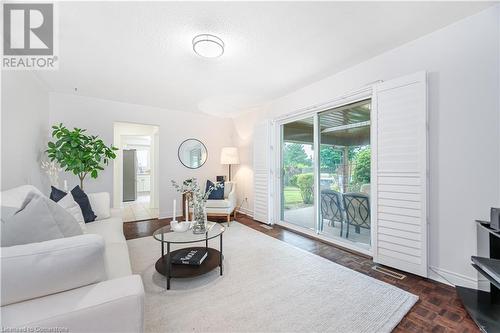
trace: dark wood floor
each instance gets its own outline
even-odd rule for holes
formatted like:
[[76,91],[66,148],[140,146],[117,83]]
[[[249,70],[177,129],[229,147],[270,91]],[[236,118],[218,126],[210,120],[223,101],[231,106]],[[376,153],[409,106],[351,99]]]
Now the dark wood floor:
[[[325,243],[276,226],[271,229],[264,228],[262,224],[246,216],[238,215],[237,221],[263,233],[325,258],[359,272],[391,284],[419,296],[419,301],[404,318],[396,328],[394,332],[480,332],[468,315],[457,296],[455,289],[447,285],[409,274],[404,280],[399,280],[375,271],[371,268],[374,264],[370,258],[364,257]],[[149,236],[158,228],[169,223],[168,219],[124,223],[124,231],[127,239]]]

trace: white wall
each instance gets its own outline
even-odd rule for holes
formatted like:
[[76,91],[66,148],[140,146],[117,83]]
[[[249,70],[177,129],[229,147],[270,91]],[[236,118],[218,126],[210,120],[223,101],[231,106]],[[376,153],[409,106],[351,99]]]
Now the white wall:
[[31,184],[48,193],[50,183],[40,167],[40,156],[46,147],[48,132],[49,108],[49,98],[48,89],[31,71],[2,71],[1,149],[1,186],[2,190],[25,184]]
[[[470,256],[475,254],[478,246],[474,219],[489,217],[489,207],[500,205],[500,146],[499,79],[500,39],[499,22],[500,5],[484,11],[334,75],[310,85],[275,101],[266,107],[269,111],[256,118],[246,115],[233,120],[239,141],[251,141],[249,132],[254,124],[264,117],[271,118],[324,102],[378,80],[386,80],[423,70],[428,71],[430,134],[430,266],[436,272],[457,284],[471,285],[477,282],[477,274],[470,264]],[[247,189],[244,195],[249,198],[249,206],[253,207],[252,181],[245,170],[241,176],[237,170],[235,177],[240,187]],[[245,161],[244,168],[251,164],[252,153],[247,151],[248,155],[241,158]]]
[[[196,177],[201,180],[202,187],[207,178],[213,178],[217,175],[223,175],[227,172],[225,167],[219,163],[221,147],[232,145],[232,124],[230,120],[226,120],[202,114],[176,111],[152,107],[117,102],[68,94],[50,93],[50,124],[61,122],[70,127],[74,126],[88,129],[90,133],[100,136],[107,145],[113,143],[113,122],[128,122],[155,125],[159,126],[159,199],[160,217],[170,217],[172,213],[172,200],[177,197],[178,203],[178,212],[181,208],[180,197],[171,186],[171,180],[181,181],[190,177]],[[205,143],[208,150],[208,159],[204,166],[195,170],[188,169],[181,165],[177,157],[177,151],[179,144],[187,138],[196,138]],[[113,192],[113,168],[110,164],[97,180],[90,179],[85,181],[85,189],[90,192],[101,191]],[[79,183],[77,177],[70,175],[66,175],[70,187]]]

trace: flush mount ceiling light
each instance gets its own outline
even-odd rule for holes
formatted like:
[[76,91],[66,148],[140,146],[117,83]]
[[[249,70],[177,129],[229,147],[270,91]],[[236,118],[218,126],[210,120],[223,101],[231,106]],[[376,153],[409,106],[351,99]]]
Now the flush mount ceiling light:
[[218,37],[213,35],[207,34],[201,34],[194,37],[192,41],[193,49],[195,53],[203,57],[210,58],[215,58],[221,56],[224,52],[224,42]]

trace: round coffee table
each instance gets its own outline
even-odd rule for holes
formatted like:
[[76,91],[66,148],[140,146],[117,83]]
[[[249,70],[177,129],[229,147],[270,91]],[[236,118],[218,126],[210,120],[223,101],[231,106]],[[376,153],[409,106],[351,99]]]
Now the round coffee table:
[[[154,238],[161,242],[161,256],[156,262],[155,267],[158,272],[166,277],[167,283],[167,290],[170,289],[170,278],[179,278],[192,277],[204,274],[214,269],[218,266],[220,269],[220,276],[223,272],[222,235],[226,228],[215,222],[205,234],[194,234],[191,229],[184,232],[175,232],[171,230],[170,225],[157,229],[153,234]],[[199,265],[171,264],[171,258],[179,251],[187,249],[205,249],[208,251],[207,258]],[[196,243],[198,242],[205,242],[205,247],[199,247],[201,246],[185,248],[170,252],[170,244],[181,244]],[[220,251],[216,249],[208,247],[208,241],[217,237],[220,237]],[[165,246],[167,251],[165,254]]]

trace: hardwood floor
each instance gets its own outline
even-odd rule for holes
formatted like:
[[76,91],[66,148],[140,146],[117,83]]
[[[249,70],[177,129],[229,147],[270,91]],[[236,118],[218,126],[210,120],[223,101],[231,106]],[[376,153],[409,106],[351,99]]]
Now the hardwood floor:
[[[460,301],[454,288],[444,284],[405,273],[407,276],[403,281],[372,270],[374,262],[369,258],[355,254],[331,245],[285,229],[276,225],[271,229],[264,228],[262,224],[244,215],[238,215],[237,221],[260,232],[283,241],[364,274],[391,284],[419,296],[419,300],[396,328],[394,332],[479,332],[479,330],[467,313]],[[169,224],[169,219],[154,220],[124,223],[124,232],[127,239],[149,236],[159,227]]]

